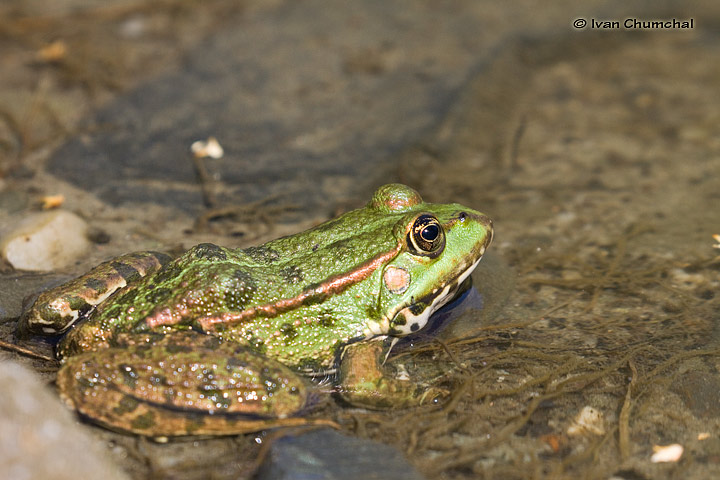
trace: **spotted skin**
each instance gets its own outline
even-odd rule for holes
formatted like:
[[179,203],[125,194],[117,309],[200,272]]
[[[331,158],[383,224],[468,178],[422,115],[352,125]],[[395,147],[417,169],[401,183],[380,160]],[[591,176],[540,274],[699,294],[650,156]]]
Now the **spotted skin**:
[[[492,222],[485,215],[458,204],[425,204],[417,192],[400,184],[380,187],[366,206],[304,232],[245,249],[230,249],[212,244],[199,244],[171,262],[155,261],[151,268],[120,260],[108,263],[57,291],[65,303],[74,304],[81,321],[63,337],[56,350],[64,364],[57,377],[62,397],[85,416],[113,429],[147,435],[233,434],[253,428],[282,425],[308,408],[308,396],[301,373],[333,371],[339,358],[347,358],[361,369],[340,379],[346,398],[364,405],[368,390],[384,384],[382,404],[417,402],[416,392],[383,378],[376,361],[364,361],[363,355],[378,355],[374,339],[406,335],[423,328],[432,312],[447,302],[478,262],[492,238]],[[127,285],[117,291],[104,290],[104,277],[122,278]],[[37,307],[52,303],[48,296]],[[138,258],[149,263],[143,253]]]

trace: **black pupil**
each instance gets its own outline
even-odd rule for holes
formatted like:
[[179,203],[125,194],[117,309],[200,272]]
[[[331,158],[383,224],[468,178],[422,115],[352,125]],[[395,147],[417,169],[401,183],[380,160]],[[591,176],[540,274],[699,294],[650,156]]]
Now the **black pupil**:
[[439,233],[439,229],[438,225],[432,224],[423,228],[421,232],[421,237],[425,240],[431,242],[437,239]]

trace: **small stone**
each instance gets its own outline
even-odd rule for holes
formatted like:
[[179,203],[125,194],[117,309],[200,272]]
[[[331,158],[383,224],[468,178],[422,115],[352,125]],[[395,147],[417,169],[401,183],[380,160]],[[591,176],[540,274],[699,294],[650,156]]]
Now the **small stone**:
[[651,457],[651,463],[659,463],[678,462],[684,451],[684,447],[678,443],[665,446],[653,446],[653,454]]
[[267,455],[255,478],[259,480],[273,479],[282,480],[318,479],[327,480],[341,479],[346,480],[374,479],[419,480],[424,479],[407,461],[401,453],[393,447],[372,441],[348,436],[331,429],[317,429],[304,434],[283,437],[273,442]]
[[3,236],[0,242],[0,248],[4,259],[17,270],[42,271],[52,271],[66,266],[72,263],[89,248],[90,243],[86,236],[87,228],[86,222],[78,216],[68,211],[60,210],[31,215],[20,222],[15,229]]
[[566,433],[571,436],[605,435],[604,416],[602,412],[590,406],[585,406],[579,413],[568,428]]
[[216,138],[211,136],[205,141],[199,140],[194,142],[191,146],[191,150],[197,158],[207,158],[218,159],[224,157],[224,150]]
[[127,478],[115,464],[111,462],[106,451],[78,426],[71,413],[47,387],[28,369],[11,361],[1,361],[0,366],[0,384],[4,385],[0,392],[0,470],[2,478],[24,479],[52,478],[62,480],[85,478],[98,478],[116,480]]

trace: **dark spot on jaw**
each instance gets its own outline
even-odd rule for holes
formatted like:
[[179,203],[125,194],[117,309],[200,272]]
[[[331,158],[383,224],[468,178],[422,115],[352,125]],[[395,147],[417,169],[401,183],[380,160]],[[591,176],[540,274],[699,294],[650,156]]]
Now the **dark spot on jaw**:
[[411,332],[415,332],[419,330],[420,329],[420,325],[417,323],[412,323],[410,326],[410,328]]
[[409,306],[409,309],[412,314],[416,316],[420,315],[425,309],[427,307],[424,303],[420,302],[416,303],[414,303]]
[[406,318],[402,313],[398,313],[395,317],[392,322],[393,327],[394,326],[402,326],[406,324],[407,322]]

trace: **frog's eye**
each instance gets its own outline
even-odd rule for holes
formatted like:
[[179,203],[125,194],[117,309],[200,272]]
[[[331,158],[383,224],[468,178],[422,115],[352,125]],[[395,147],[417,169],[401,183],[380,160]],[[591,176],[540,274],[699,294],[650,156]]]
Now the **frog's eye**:
[[407,235],[407,244],[409,249],[413,254],[434,257],[438,256],[443,250],[445,243],[445,237],[443,229],[438,220],[433,216],[428,214],[424,214],[417,217],[414,221]]

